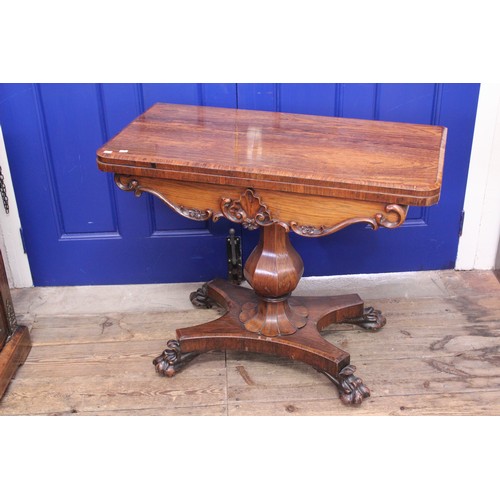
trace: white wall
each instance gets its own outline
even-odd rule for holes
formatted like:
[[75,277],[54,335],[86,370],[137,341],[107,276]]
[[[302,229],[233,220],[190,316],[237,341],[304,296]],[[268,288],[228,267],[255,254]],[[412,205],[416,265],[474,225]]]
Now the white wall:
[[500,266],[500,251],[499,247],[500,239],[500,84],[481,84],[478,107],[464,207],[465,214],[463,230],[459,245],[456,265],[456,269],[462,270],[481,269],[492,269]]
[[1,127],[0,128],[0,164],[2,168],[6,190],[9,201],[9,214],[5,214],[3,204],[0,199],[0,248],[3,257],[10,288],[20,288],[33,286],[27,255],[24,252],[20,232],[21,226],[8,163]]

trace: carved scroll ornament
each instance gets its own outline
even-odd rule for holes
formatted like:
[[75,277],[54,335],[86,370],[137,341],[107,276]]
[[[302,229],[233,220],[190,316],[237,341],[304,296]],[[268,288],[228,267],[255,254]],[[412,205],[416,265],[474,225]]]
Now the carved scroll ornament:
[[179,214],[187,218],[197,221],[204,221],[210,219],[213,215],[213,211],[209,209],[201,210],[194,208],[188,208],[181,205],[176,205],[159,192],[147,187],[140,185],[139,181],[133,178],[118,174],[114,174],[114,180],[116,184],[121,190],[128,191],[134,191],[136,197],[140,197],[143,192],[148,192],[158,197],[159,198],[172,209]]
[[229,198],[222,198],[221,205],[222,215],[233,222],[242,224],[244,228],[251,230],[257,229],[258,226],[265,226],[277,223],[283,226],[288,232],[289,228],[286,224],[272,218],[267,206],[261,200],[259,196],[256,196],[253,190],[248,188],[240,197],[237,201]]
[[[381,227],[392,229],[398,227],[405,221],[408,207],[395,204],[388,204],[385,208],[385,212],[380,212],[371,217],[360,217],[350,218],[331,226],[324,226],[302,225],[294,221],[286,222],[273,218],[267,206],[251,188],[247,188],[238,199],[223,197],[220,201],[220,212],[215,212],[211,209],[202,210],[178,205],[169,200],[162,194],[154,189],[142,186],[138,180],[126,175],[115,174],[114,179],[118,187],[125,191],[133,191],[137,197],[144,192],[148,192],[156,196],[176,212],[185,217],[197,221],[204,221],[212,218],[215,223],[220,217],[224,217],[233,222],[242,224],[244,228],[251,230],[256,229],[260,226],[267,226],[273,224],[277,224],[283,227],[287,232],[291,230],[304,237],[320,237],[329,235],[355,223],[367,223],[375,230]],[[388,214],[394,214],[394,221],[388,218]]]
[[[329,235],[355,223],[364,223],[368,224],[375,230],[381,227],[392,229],[400,226],[405,221],[408,207],[395,204],[390,204],[385,207],[385,213],[378,213],[373,217],[360,217],[348,219],[330,227],[323,226],[300,225],[294,221],[290,222],[290,228],[296,233],[302,236],[309,237],[320,237]],[[390,221],[386,216],[393,212],[396,216],[396,220]]]

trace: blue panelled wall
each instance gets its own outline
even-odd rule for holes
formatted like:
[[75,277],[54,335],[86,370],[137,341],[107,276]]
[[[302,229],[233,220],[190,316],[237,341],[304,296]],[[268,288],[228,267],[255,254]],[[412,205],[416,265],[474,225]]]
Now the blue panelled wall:
[[439,125],[449,127],[441,200],[438,205],[427,208],[411,208],[407,222],[400,229],[372,231],[363,225],[356,225],[325,238],[309,239],[292,235],[293,244],[303,257],[306,275],[328,275],[454,268],[479,89],[479,84],[267,84],[0,84],[0,120],[6,144],[29,259],[35,286],[202,281],[226,275],[225,237],[230,227],[234,227],[242,237],[245,259],[257,241],[258,231],[250,232],[226,222],[193,222],[174,213],[155,198],[147,194],[137,198],[116,188],[110,175],[98,171],[95,159],[95,150],[143,111],[156,102],[180,103]]

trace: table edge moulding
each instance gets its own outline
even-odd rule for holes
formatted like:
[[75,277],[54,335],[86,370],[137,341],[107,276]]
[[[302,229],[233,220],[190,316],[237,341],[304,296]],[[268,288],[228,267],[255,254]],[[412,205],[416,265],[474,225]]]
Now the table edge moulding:
[[244,275],[252,289],[241,287],[219,279],[209,282],[190,295],[193,306],[209,308],[218,304],[226,313],[210,323],[176,330],[176,338],[167,342],[167,348],[153,361],[158,373],[171,377],[199,354],[213,350],[231,350],[264,353],[305,362],[326,375],[338,388],[341,400],[347,404],[360,404],[370,393],[351,365],[349,354],[324,339],[320,332],[332,323],[350,323],[375,332],[387,322],[381,312],[366,306],[357,294],[326,297],[299,297],[292,295],[303,273],[303,260],[290,243],[289,232],[312,238],[327,236],[352,224],[363,223],[373,228],[397,228],[405,221],[409,205],[429,206],[439,202],[447,129],[439,126],[409,124],[292,114],[158,103],[145,112],[97,151],[97,165],[104,172],[112,172],[117,186],[138,196],[145,192],[155,195],[181,216],[197,221],[227,219],[249,230],[260,229],[260,241],[245,263]]

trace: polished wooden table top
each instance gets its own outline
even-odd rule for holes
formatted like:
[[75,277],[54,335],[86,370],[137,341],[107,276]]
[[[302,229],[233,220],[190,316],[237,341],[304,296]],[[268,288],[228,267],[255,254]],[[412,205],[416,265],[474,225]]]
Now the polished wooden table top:
[[446,127],[268,112],[157,103],[153,106],[97,151],[97,160],[101,170],[124,174],[224,185],[260,188],[271,190],[371,201],[380,201],[410,205],[432,205],[438,201],[441,187]]

